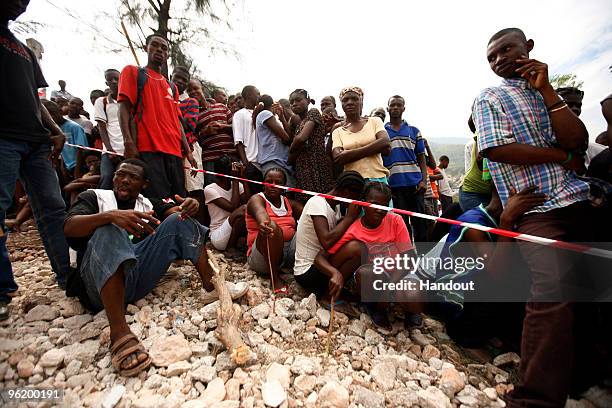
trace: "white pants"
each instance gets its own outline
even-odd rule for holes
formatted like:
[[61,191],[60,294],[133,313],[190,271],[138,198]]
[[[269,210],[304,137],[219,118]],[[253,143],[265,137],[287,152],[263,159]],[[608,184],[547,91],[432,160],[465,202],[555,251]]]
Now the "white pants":
[[232,231],[232,227],[229,222],[229,216],[223,223],[220,227],[210,232],[210,236],[211,242],[215,249],[220,250],[226,250]]
[[[185,178],[186,190],[190,192],[197,190],[203,190],[204,182],[204,173],[198,172],[195,177],[191,176],[191,172],[189,170],[185,170]],[[196,140],[193,145],[193,149],[192,154],[197,164],[198,169],[202,170],[202,148]],[[186,167],[191,167],[190,163],[185,159],[184,163]]]

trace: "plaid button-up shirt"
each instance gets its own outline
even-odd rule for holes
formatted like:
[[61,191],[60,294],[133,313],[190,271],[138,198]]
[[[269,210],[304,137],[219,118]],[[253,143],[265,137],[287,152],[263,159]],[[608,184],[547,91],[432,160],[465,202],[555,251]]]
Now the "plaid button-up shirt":
[[[558,145],[544,101],[540,93],[531,87],[525,79],[504,79],[500,87],[491,87],[483,90],[477,98],[473,108],[473,116],[478,134],[478,147],[480,151],[513,143],[525,144],[538,147],[554,147]],[[577,178],[575,172],[566,170],[561,164],[553,163],[530,165],[517,165],[488,161],[489,170],[504,207],[508,199],[510,187],[514,187],[517,192],[529,186],[538,186],[538,192],[546,194],[549,199],[543,204],[528,212],[546,212],[553,209],[565,207],[577,202],[589,199],[589,184],[584,180]]]

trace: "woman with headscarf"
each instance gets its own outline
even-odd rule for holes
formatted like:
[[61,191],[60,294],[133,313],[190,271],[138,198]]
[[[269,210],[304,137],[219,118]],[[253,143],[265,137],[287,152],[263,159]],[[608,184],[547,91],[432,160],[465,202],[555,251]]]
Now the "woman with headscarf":
[[[290,161],[295,160],[296,187],[301,189],[318,192],[325,192],[330,190],[333,184],[332,177],[331,163],[327,158],[325,147],[325,125],[321,113],[315,108],[308,109],[310,104],[315,102],[309,96],[307,90],[297,89],[291,93],[289,101],[293,112],[298,116],[300,121],[289,150]],[[296,194],[296,199],[304,204],[311,197],[304,194]]]
[[344,165],[344,171],[353,170],[359,172],[366,180],[386,183],[389,172],[383,164],[381,154],[390,154],[390,144],[389,137],[380,118],[376,116],[362,117],[363,99],[363,91],[358,87],[347,87],[342,90],[339,96],[342,108],[346,116],[345,120],[332,131],[332,155],[334,163]]

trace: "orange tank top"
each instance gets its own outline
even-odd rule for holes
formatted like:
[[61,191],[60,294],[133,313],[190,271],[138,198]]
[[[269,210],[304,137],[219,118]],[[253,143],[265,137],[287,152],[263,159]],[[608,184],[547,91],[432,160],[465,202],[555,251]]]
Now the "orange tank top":
[[[296,231],[296,222],[292,215],[292,208],[289,201],[286,197],[282,196],[281,207],[279,208],[274,207],[266,198],[263,192],[258,194],[264,199],[266,207],[266,211],[270,219],[278,225],[283,234],[283,240],[286,242],[292,239]],[[248,233],[247,236],[247,245],[248,247],[247,256],[251,254],[252,246],[259,232],[259,226],[255,218],[250,215],[247,210],[245,218]],[[277,213],[281,213],[286,211],[286,215],[277,215]]]

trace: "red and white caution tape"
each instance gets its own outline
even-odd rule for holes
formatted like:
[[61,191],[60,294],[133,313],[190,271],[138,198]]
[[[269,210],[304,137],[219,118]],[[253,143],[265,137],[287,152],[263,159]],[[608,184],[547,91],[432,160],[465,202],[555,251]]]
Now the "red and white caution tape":
[[107,151],[100,149],[89,147],[78,145],[68,143],[64,143],[64,146],[74,147],[75,148],[83,150],[93,151],[101,153],[119,156],[123,156],[124,155],[115,152]]
[[[351,204],[355,204],[364,207],[369,207],[430,220],[458,226],[470,228],[497,235],[557,248],[570,250],[576,252],[612,259],[612,251],[603,249],[590,247],[585,245],[567,242],[526,234],[519,233],[502,229],[483,226],[478,224],[464,222],[396,208],[335,196],[323,193],[314,192],[297,188],[272,184],[248,179],[201,169],[193,169],[185,166],[185,169],[189,170],[237,180],[281,189],[298,193],[321,197]],[[107,152],[98,149],[86,147],[65,143],[65,145],[81,149],[101,152],[103,153],[119,155],[117,153]]]
[[277,185],[269,183],[251,180],[235,176],[227,175],[205,170],[188,168],[186,167],[187,170],[191,170],[251,183],[282,189],[288,191],[326,198],[347,203],[352,203],[364,207],[369,207],[430,220],[465,227],[515,239],[574,251],[612,259],[612,252],[604,249],[589,247],[589,246],[550,239],[532,235],[519,233],[502,229],[483,226],[482,225],[459,221],[442,217],[429,215],[401,209],[389,207],[327,194],[314,192],[297,188]]

